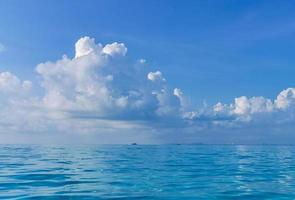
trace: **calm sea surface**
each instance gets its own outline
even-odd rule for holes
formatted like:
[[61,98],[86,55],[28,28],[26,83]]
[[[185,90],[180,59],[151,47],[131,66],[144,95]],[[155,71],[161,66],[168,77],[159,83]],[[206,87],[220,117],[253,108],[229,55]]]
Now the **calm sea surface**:
[[240,199],[295,199],[295,146],[259,146],[207,145],[107,145],[73,146],[56,146],[0,145],[0,199],[7,199]]

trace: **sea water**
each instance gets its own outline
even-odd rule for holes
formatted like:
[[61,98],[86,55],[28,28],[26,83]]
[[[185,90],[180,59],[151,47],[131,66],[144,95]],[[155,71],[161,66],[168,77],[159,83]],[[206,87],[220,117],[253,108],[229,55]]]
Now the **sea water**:
[[7,199],[240,199],[295,199],[295,146],[231,145],[99,145],[65,146],[12,145],[1,145],[0,150],[0,199]]

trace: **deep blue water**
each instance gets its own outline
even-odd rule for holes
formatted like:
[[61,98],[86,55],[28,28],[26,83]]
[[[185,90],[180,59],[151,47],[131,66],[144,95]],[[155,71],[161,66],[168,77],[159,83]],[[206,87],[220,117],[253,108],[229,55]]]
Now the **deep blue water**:
[[0,199],[7,199],[240,199],[295,199],[295,146],[270,146],[196,145],[101,145],[79,146],[57,146],[1,145],[0,150]]

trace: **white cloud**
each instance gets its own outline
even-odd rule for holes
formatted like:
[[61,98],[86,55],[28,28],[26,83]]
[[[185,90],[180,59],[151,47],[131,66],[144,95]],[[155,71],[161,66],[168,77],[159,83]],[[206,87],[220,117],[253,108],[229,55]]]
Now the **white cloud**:
[[[137,131],[150,130],[168,133],[177,130],[181,132],[190,132],[214,130],[215,128],[244,127],[266,122],[272,125],[290,122],[294,122],[295,88],[289,88],[279,93],[276,99],[272,100],[261,96],[255,97],[249,97],[243,96],[235,98],[232,103],[227,104],[220,102],[212,106],[205,106],[197,109],[193,107],[180,88],[171,89],[163,75],[159,70],[152,72],[146,73],[146,68],[140,67],[137,63],[146,63],[144,59],[129,63],[128,59],[124,60],[127,55],[127,47],[122,43],[116,42],[104,45],[95,42],[93,38],[83,37],[75,43],[75,55],[72,59],[65,55],[59,60],[40,63],[36,68],[44,94],[36,95],[32,90],[32,82],[28,80],[23,81],[15,75],[9,72],[0,72],[0,132],[24,132],[64,132],[68,131],[87,134],[101,132],[109,133],[127,131]],[[34,84],[34,88],[39,87]],[[121,59],[113,59],[119,57]]]
[[0,90],[3,91],[10,91],[14,90],[13,91],[17,89],[20,85],[20,80],[14,75],[9,72],[4,72],[0,73]]
[[9,72],[1,72],[0,75],[0,92],[18,93],[20,93],[24,90],[28,91],[29,90],[31,89],[32,85],[31,81],[26,80],[22,82],[23,81],[20,81],[18,77],[13,74]]
[[27,91],[31,90],[32,86],[32,82],[28,80],[24,80],[26,81],[23,81],[22,86],[23,89]]
[[181,90],[179,88],[175,88],[173,92],[173,94],[179,98],[182,98],[183,94]]
[[158,81],[165,81],[165,79],[163,77],[161,72],[160,71],[156,71],[154,72],[149,72],[147,76],[148,80],[155,82]]
[[[143,78],[145,74],[137,71],[136,64],[124,64],[118,60],[111,59],[115,56],[126,57],[127,49],[123,43],[115,43],[104,45],[95,43],[94,39],[87,37],[83,37],[77,41],[75,45],[76,55],[72,59],[65,56],[61,59],[55,62],[47,62],[39,64],[36,69],[37,73],[41,76],[42,86],[45,90],[45,94],[41,101],[47,109],[51,109],[70,112],[83,112],[85,116],[88,111],[92,116],[94,112],[96,117],[116,119],[124,117],[138,119],[143,119],[158,115],[161,116],[168,115],[168,113],[178,109],[179,103],[173,102],[174,98],[172,92],[160,82],[149,88],[148,81]],[[164,80],[160,71],[153,73],[149,73],[148,77],[151,76],[151,80]]]
[[185,96],[181,90],[182,89],[176,88],[174,88],[173,93],[179,100],[181,108],[182,113],[183,112],[185,112],[189,111],[189,110],[191,106],[188,100]]
[[226,105],[225,105],[220,102],[219,102],[213,106],[213,108],[214,112],[218,113],[223,112],[227,110]]
[[142,59],[137,60],[140,61],[138,62],[142,64],[146,63],[146,60],[141,58]]
[[267,112],[271,112],[273,109],[273,105],[272,101],[263,97],[253,97],[248,99],[247,97],[243,96],[242,97],[236,98],[235,99],[234,108],[233,113],[239,115],[246,115],[256,113]]
[[281,109],[285,109],[293,105],[294,105],[295,101],[295,88],[288,88],[279,93],[279,96],[278,94],[276,101],[275,99],[275,104],[277,108]]
[[75,58],[88,55],[96,51],[101,51],[102,47],[102,45],[100,44],[95,44],[95,40],[94,38],[90,38],[87,36],[85,37],[83,37],[78,40],[75,45]]
[[111,56],[115,56],[117,55],[121,56],[125,56],[127,52],[127,49],[123,43],[119,43],[115,42],[111,44],[107,44],[103,49],[102,52]]
[[[212,111],[213,113],[207,115],[213,119],[211,115],[215,116],[218,115],[230,117],[233,122],[242,122],[240,121],[249,122],[254,122],[256,123],[263,122],[264,119],[270,121],[275,124],[286,120],[293,120],[294,118],[292,114],[294,103],[295,97],[294,93],[295,89],[293,88],[289,88],[279,93],[279,94],[275,100],[268,99],[262,96],[249,98],[245,96],[242,96],[234,99],[234,102],[228,105],[220,103],[220,102],[213,106]],[[277,114],[280,116],[278,120]],[[214,121],[219,120],[215,118]],[[220,119],[223,120],[223,118]]]

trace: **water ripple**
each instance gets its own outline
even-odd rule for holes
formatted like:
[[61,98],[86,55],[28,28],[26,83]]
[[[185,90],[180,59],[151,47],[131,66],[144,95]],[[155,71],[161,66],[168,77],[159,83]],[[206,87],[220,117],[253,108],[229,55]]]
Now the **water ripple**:
[[0,150],[0,199],[295,199],[295,146],[254,146],[206,145],[161,145],[157,146],[147,145],[132,146],[124,145],[55,146],[1,145]]

